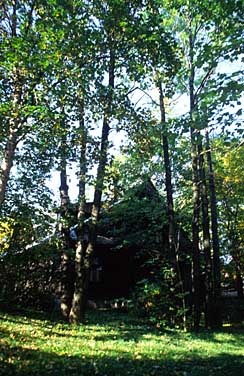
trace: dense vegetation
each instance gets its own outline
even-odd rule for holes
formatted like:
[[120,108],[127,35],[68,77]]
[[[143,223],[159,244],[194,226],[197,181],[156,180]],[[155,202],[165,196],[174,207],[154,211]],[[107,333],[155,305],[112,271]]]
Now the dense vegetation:
[[[226,305],[222,298],[223,287],[231,287],[243,300],[244,224],[243,113],[243,1],[167,0],[100,1],[72,0],[5,0],[0,11],[1,48],[0,65],[0,159],[0,272],[6,283],[2,284],[0,297],[2,305],[37,305],[50,311],[58,288],[62,316],[70,323],[84,322],[90,274],[99,237],[104,235],[117,242],[115,250],[136,249],[136,257],[143,259],[143,266],[147,271],[129,298],[135,310],[155,326],[175,325],[198,330],[203,321],[207,328],[220,327]],[[55,176],[59,181],[59,198],[49,187]],[[150,191],[137,189],[145,183],[152,187]],[[70,230],[75,225],[75,240],[70,237]]]

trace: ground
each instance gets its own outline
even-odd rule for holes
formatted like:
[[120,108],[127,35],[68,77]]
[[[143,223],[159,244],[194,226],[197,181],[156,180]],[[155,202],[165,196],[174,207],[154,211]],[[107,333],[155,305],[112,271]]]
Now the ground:
[[213,332],[186,333],[173,329],[157,329],[150,326],[125,314],[102,311],[88,313],[86,325],[74,326],[49,318],[42,313],[29,312],[14,314],[0,313],[1,340],[0,359],[1,364],[0,371],[0,376],[28,375],[89,376],[118,376],[122,375],[141,376],[165,375],[194,376],[212,375],[217,376],[239,376],[244,375],[244,328],[224,327],[221,331]]

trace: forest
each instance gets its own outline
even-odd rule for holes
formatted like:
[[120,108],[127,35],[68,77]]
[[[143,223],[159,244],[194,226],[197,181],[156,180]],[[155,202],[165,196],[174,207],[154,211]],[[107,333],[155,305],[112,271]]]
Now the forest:
[[2,0],[0,4],[0,123],[0,308],[37,307],[47,312],[58,312],[68,324],[85,323],[87,310],[108,307],[134,314],[157,328],[167,326],[192,330],[220,328],[225,322],[242,322],[244,318],[243,284],[244,272],[244,131],[243,123],[244,11],[243,0],[105,0]]

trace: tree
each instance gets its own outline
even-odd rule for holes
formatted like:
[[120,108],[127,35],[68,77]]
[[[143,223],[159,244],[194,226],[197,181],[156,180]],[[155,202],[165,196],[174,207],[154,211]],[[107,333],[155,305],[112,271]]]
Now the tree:
[[236,283],[236,287],[239,297],[243,297],[243,229],[243,218],[244,213],[243,208],[243,197],[244,193],[242,184],[244,171],[242,163],[244,150],[243,147],[243,142],[234,138],[229,141],[222,138],[218,139],[215,144],[217,149],[216,170],[216,180],[221,221],[222,241],[222,246],[224,253],[231,256],[233,261],[235,271]]
[[[203,148],[202,143],[201,130],[207,125],[202,120],[200,108],[205,96],[208,95],[205,89],[211,82],[211,78],[214,74],[215,69],[223,58],[235,59],[237,53],[236,44],[230,44],[229,33],[235,32],[239,39],[241,36],[240,24],[237,20],[237,24],[232,23],[230,16],[231,14],[236,16],[234,8],[225,4],[217,3],[210,7],[204,2],[189,5],[189,3],[179,1],[174,4],[178,14],[178,33],[179,43],[182,47],[186,61],[182,71],[180,71],[179,79],[180,85],[182,81],[184,86],[188,79],[190,135],[191,139],[193,195],[193,208],[192,235],[193,239],[194,299],[194,325],[196,329],[199,327],[201,307],[200,306],[200,279],[201,275],[200,264],[200,251],[199,247],[200,239],[200,202],[203,201],[202,208],[203,222],[203,245],[206,263],[206,277],[205,281],[207,296],[211,293],[212,276],[210,250],[210,244],[208,210],[205,177],[202,152]],[[211,326],[213,321],[213,306],[206,301],[206,326]],[[226,26],[227,23],[229,27],[228,33],[221,32]],[[215,264],[216,262],[217,253],[215,253]],[[181,28],[184,24],[184,30]]]
[[[43,93],[46,86],[45,78],[47,70],[49,69],[49,61],[53,56],[53,51],[50,51],[47,39],[47,32],[44,32],[43,27],[44,17],[42,11],[42,4],[31,1],[27,3],[21,0],[16,0],[12,2],[8,1],[4,2],[1,13],[1,41],[2,45],[1,74],[1,86],[2,102],[1,109],[2,131],[1,137],[2,153],[2,160],[0,170],[0,205],[3,204],[12,166],[13,166],[17,145],[25,139],[28,133],[33,133],[43,117],[45,110],[43,98]],[[51,39],[53,35],[48,37]]]
[[[219,300],[221,292],[220,255],[219,242],[218,219],[217,200],[216,195],[216,191],[215,176],[212,159],[212,155],[208,130],[206,129],[205,133],[206,141],[206,153],[208,168],[209,189],[210,199],[211,219],[212,237],[213,259],[213,297],[216,302],[220,301]],[[221,321],[220,316],[220,312],[218,312],[218,307],[217,303],[215,310],[216,324],[219,325]]]
[[[116,101],[115,90],[115,81],[116,73],[122,70],[126,63],[124,56],[125,47],[131,47],[123,33],[124,20],[133,22],[133,16],[135,11],[132,5],[119,2],[107,1],[103,5],[95,3],[92,9],[93,13],[97,20],[98,30],[102,35],[96,34],[98,46],[104,54],[103,59],[99,59],[98,62],[102,61],[102,66],[97,62],[97,70],[100,71],[103,80],[107,75],[108,83],[105,87],[99,80],[95,79],[95,83],[101,88],[100,97],[102,108],[102,131],[99,146],[97,173],[95,181],[94,197],[89,225],[89,237],[87,246],[84,243],[83,237],[84,207],[85,203],[84,198],[84,175],[86,167],[85,150],[85,128],[83,122],[81,127],[81,152],[79,205],[78,216],[78,227],[81,230],[76,250],[76,275],[75,286],[71,310],[69,318],[70,322],[77,323],[84,320],[85,306],[87,298],[86,294],[89,280],[89,275],[97,234],[97,226],[101,207],[101,203],[106,167],[108,159],[109,135],[112,119],[116,118],[115,105]],[[80,121],[84,122],[84,116]]]

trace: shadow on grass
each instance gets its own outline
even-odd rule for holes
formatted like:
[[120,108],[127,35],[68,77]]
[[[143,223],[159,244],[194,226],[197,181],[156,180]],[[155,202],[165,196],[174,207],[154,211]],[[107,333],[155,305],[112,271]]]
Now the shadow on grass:
[[[187,334],[189,339],[195,340],[199,340],[207,342],[215,342],[217,343],[228,342],[243,346],[244,342],[244,327],[229,327],[223,328],[213,331],[202,328],[197,332],[192,331],[187,333],[183,331],[171,328],[164,327],[159,329],[147,323],[141,319],[133,317],[129,315],[112,312],[107,312],[102,315],[92,312],[88,318],[88,324],[95,325],[99,324],[100,328],[108,326],[117,330],[117,339],[140,341],[141,337],[149,333],[156,337],[161,337],[162,335],[166,335],[172,339],[178,340],[185,339]],[[115,339],[115,335],[108,333],[96,336],[96,340],[100,340],[103,341],[111,339]],[[222,340],[216,336],[220,333],[232,334],[227,340],[226,335]]]
[[[67,337],[80,339],[81,333],[84,340],[87,336],[88,341],[92,337],[97,341],[102,342],[119,340],[129,342],[127,341],[139,342],[142,338],[146,342],[145,335],[152,335],[160,341],[160,336],[166,335],[176,340],[180,338],[186,334],[176,330],[164,328],[160,330],[144,322],[138,318],[136,319],[127,314],[113,311],[102,311],[100,312],[88,311],[86,324],[77,327],[78,332],[76,335],[73,327],[59,317],[49,319],[47,313],[31,311],[32,310],[19,310],[6,315],[7,321],[14,324],[18,324],[26,326],[30,325],[42,332],[42,335],[46,336],[50,335],[58,337]],[[22,338],[21,336],[12,326],[11,333],[5,333],[5,336],[12,334],[17,340]],[[36,335],[32,332],[29,336],[25,333],[26,339],[33,339]],[[5,319],[5,315],[0,313],[0,321]]]
[[[9,307],[5,305],[4,306],[0,305],[0,318],[1,320],[3,314],[7,314],[12,316],[12,321],[18,323],[16,322],[24,323],[27,319],[31,320],[33,319],[34,320],[47,321],[51,323],[65,323],[65,321],[62,317],[60,313],[59,313],[53,309],[53,310],[49,312],[32,309],[28,309],[21,307]],[[24,321],[19,321],[21,320],[22,317]]]
[[[27,333],[18,332],[18,326],[12,325],[9,330],[4,328],[0,340],[0,376],[20,376],[24,375],[37,376],[51,375],[66,376],[123,376],[127,375],[136,376],[209,376],[229,376],[244,375],[244,357],[232,354],[222,354],[215,356],[201,356],[201,354],[184,351],[179,355],[172,353],[164,352],[165,341],[162,341],[162,352],[156,355],[157,359],[153,358],[156,354],[139,356],[134,353],[111,348],[110,350],[103,351],[98,349],[89,351],[89,355],[84,355],[84,348],[80,348],[80,353],[71,356],[67,355],[69,349],[65,350],[66,354],[59,355],[54,352],[40,351],[38,344],[39,336],[44,336],[44,342],[49,335],[60,337],[70,337],[82,339],[84,344],[91,337],[96,341],[104,342],[113,340],[138,341],[143,338],[147,347],[146,335],[152,335],[160,343],[160,336],[167,335],[170,342],[176,340],[177,345],[180,346],[179,339],[197,340],[221,343],[221,336],[215,337],[216,333],[207,332],[191,333],[184,333],[171,329],[159,331],[138,320],[132,320],[128,315],[108,312],[89,313],[86,326],[77,327],[77,336],[71,326],[65,325],[59,319],[52,321],[48,315],[44,316],[40,313],[24,311],[21,316],[19,312],[14,315],[0,315],[0,318],[5,319],[14,324],[31,324],[35,330]],[[232,334],[229,339],[237,347],[243,345],[243,336],[241,331],[228,329],[219,332]],[[13,346],[9,346],[8,337],[12,335]],[[175,360],[177,355],[181,360]],[[225,337],[222,342],[227,342]]]
[[9,347],[7,343],[0,346],[0,357],[1,363],[0,376],[42,376],[47,375],[72,376],[123,376],[127,375],[140,376],[205,376],[209,375],[220,376],[226,375],[230,376],[243,375],[244,358],[240,356],[234,356],[227,354],[222,354],[218,356],[205,358],[198,356],[187,356],[179,361],[176,361],[171,358],[162,356],[162,359],[156,360],[149,358],[133,359],[131,355],[127,353],[120,353],[115,356],[102,353],[87,357],[58,355],[54,353],[42,352],[37,349],[32,349],[21,347]]
[[[150,325],[143,320],[118,311],[87,311],[87,316],[86,325],[78,327],[81,332],[85,328],[83,335],[89,337],[89,332],[94,333],[94,326],[96,326],[95,335],[96,341],[120,340],[137,342],[146,335],[150,334],[158,338],[163,335],[166,335],[173,339],[177,340],[185,337],[186,333],[177,330],[166,328],[158,329]],[[41,328],[48,334],[49,331],[58,337],[66,337],[69,331],[68,335],[73,338],[79,338],[79,335],[74,335],[72,328],[60,315],[55,312],[43,312],[32,310],[19,309],[8,312],[6,310],[5,313],[9,314],[7,318],[10,322],[29,325],[31,320],[31,326],[40,328],[40,322],[34,320],[41,320]],[[220,343],[228,341],[239,346],[243,346],[244,340],[244,328],[237,328],[230,327],[215,331],[200,330],[198,333],[192,332],[187,334],[189,339]],[[219,333],[230,333],[232,337],[220,339],[215,336]],[[58,331],[54,328],[60,323],[64,329],[64,333],[62,333],[60,325]],[[0,320],[5,318],[0,312]]]

